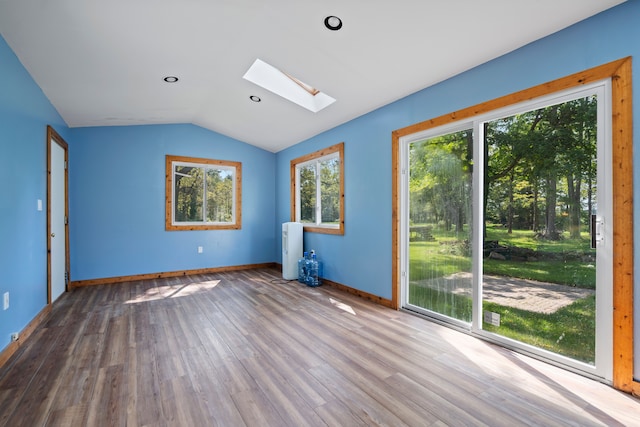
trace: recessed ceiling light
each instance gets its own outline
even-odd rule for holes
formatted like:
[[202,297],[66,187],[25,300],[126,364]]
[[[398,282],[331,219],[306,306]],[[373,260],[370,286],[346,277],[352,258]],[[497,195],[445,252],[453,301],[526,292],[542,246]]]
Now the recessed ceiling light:
[[252,101],[258,103],[256,102],[261,102],[261,98],[257,96],[253,95],[252,95],[248,98]]
[[168,76],[163,79],[163,80],[168,83],[175,83],[179,80],[178,77],[172,76]]
[[341,19],[336,16],[327,16],[324,21],[324,25],[330,30],[335,31],[340,30],[342,27],[342,23]]

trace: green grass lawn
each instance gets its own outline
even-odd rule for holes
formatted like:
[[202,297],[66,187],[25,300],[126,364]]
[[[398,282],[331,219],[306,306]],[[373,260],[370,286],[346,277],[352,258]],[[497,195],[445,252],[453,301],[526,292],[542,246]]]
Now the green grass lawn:
[[531,230],[515,230],[510,234],[502,228],[493,226],[487,226],[487,240],[496,240],[502,245],[529,249],[548,254],[557,254],[559,259],[549,260],[542,257],[537,261],[528,262],[506,261],[488,259],[483,262],[483,267],[485,274],[508,276],[568,285],[591,289],[595,289],[595,262],[582,261],[578,258],[595,255],[595,251],[590,248],[588,235],[584,232],[581,239],[569,239],[566,232],[560,241],[549,241],[536,238]]
[[[595,353],[595,295],[579,300],[551,314],[540,313],[504,306],[489,302],[484,302],[482,310],[500,313],[500,326],[498,327],[483,322],[483,329],[525,343],[571,358],[588,363],[594,363]],[[467,322],[471,322],[472,316],[472,298],[413,285],[409,289],[409,300],[413,304],[453,318]]]
[[490,275],[515,277],[551,283],[563,284],[582,288],[595,289],[595,264],[589,264],[576,261],[544,261],[528,262],[485,260],[483,264],[484,273]]
[[410,243],[410,274],[411,280],[417,280],[430,279],[447,276],[460,271],[471,271],[471,258],[468,256],[451,253],[445,249],[444,251],[438,240],[434,242],[414,242]]
[[488,224],[487,227],[487,240],[498,240],[500,244],[514,246],[546,252],[581,252],[586,253],[591,252],[590,245],[590,238],[588,233],[581,233],[581,239],[570,239],[568,232],[562,233],[562,240],[554,241],[535,238],[534,232],[530,230],[514,230],[510,235],[504,227]]
[[471,298],[447,292],[440,291],[422,286],[409,285],[409,301],[413,304],[450,317],[466,322],[471,322],[472,318],[472,302]]
[[[551,314],[544,314],[502,306],[494,303],[485,302],[483,309],[501,314],[501,327],[484,324],[483,329],[569,357],[589,363],[594,362],[595,332],[595,296],[579,300]],[[581,239],[569,239],[567,235],[558,241],[548,241],[536,239],[533,232],[526,230],[515,230],[509,235],[504,228],[487,226],[487,240],[498,241],[500,245],[530,249],[553,256],[542,256],[536,261],[520,261],[483,259],[483,274],[514,277],[595,289],[595,262],[589,260],[588,256],[595,254],[589,247],[588,235]],[[454,233],[442,231],[433,226],[432,234],[436,241],[410,243],[409,254],[410,258],[409,277],[412,282],[445,277],[455,273],[471,271],[471,257],[464,237],[458,239]],[[412,285],[409,288],[409,301],[413,304],[467,322],[471,322],[471,298],[425,287]]]
[[483,329],[559,354],[588,363],[594,363],[595,357],[595,295],[579,300],[551,314],[537,313],[499,305],[494,303],[484,302],[483,310],[499,313],[501,323],[499,327],[484,323]]
[[[487,240],[497,241],[502,245],[519,247],[558,255],[559,259],[552,260],[542,259],[535,261],[520,261],[483,259],[483,273],[493,275],[515,277],[552,283],[563,284],[595,290],[595,262],[584,262],[575,258],[581,255],[591,255],[595,253],[589,248],[588,235],[579,240],[565,238],[556,242],[536,239],[533,232],[528,230],[515,230],[510,235],[503,228],[487,226]],[[434,227],[433,234],[435,241],[410,243],[410,280],[420,280],[446,276],[461,271],[471,271],[471,256],[463,250],[467,247],[462,243],[455,244],[456,238],[455,233],[440,231]],[[571,254],[565,260],[561,254]]]

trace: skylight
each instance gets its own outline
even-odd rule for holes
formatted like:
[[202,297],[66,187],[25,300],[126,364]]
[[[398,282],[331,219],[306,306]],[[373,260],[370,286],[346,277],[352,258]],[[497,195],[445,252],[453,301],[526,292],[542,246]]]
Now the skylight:
[[335,102],[335,99],[294,77],[287,74],[259,59],[257,59],[245,74],[243,78],[309,110],[313,112],[317,112],[325,108]]

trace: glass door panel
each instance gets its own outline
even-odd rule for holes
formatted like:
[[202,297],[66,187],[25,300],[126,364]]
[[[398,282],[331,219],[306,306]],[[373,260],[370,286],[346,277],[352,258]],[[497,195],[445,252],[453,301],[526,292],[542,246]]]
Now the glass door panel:
[[482,329],[557,354],[589,364],[595,364],[596,328],[596,253],[592,224],[597,227],[597,96],[587,96],[484,123],[484,190],[482,279]]
[[430,138],[409,144],[408,221],[407,237],[408,244],[407,301],[409,308],[469,323],[472,319],[472,188],[472,158],[473,136],[471,128]]
[[401,247],[402,307],[446,323],[469,329],[470,333],[517,350],[606,379],[611,379],[612,351],[612,259],[613,237],[610,84],[606,81],[576,90],[530,101],[474,118],[469,121],[410,135],[401,141],[400,163],[401,185]]

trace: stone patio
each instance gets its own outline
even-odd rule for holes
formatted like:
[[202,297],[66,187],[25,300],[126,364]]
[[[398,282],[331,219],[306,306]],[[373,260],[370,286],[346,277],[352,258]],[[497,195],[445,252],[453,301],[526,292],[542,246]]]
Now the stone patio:
[[[505,306],[541,313],[550,314],[578,300],[594,294],[594,290],[509,277],[503,277],[484,275],[483,280],[483,296],[485,300]],[[443,278],[419,281],[420,285],[426,286],[436,289],[447,288],[451,293],[471,296],[471,273],[457,273]]]

